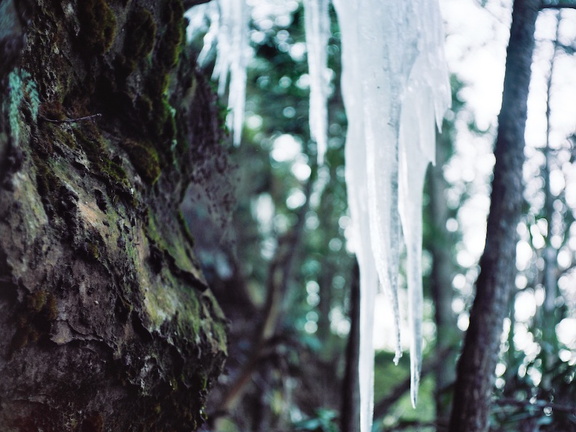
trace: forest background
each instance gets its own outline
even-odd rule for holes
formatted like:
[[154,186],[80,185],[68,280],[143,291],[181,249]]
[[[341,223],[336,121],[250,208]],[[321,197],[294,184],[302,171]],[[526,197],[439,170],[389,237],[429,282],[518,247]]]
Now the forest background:
[[[230,353],[226,370],[210,397],[208,430],[231,431],[338,430],[352,390],[346,372],[351,363],[346,347],[354,332],[352,291],[357,284],[346,203],[343,148],[347,123],[338,82],[341,68],[338,26],[333,15],[328,64],[332,72],[329,106],[329,145],[324,166],[315,164],[316,149],[308,130],[309,87],[303,12],[300,2],[254,2],[250,26],[251,59],[248,68],[246,118],[241,147],[229,146],[236,172],[233,176],[237,206],[231,215],[216,208],[200,213],[189,206],[190,227],[203,227],[194,233],[199,260],[230,322]],[[452,104],[439,135],[436,167],[431,166],[425,188],[424,228],[425,356],[420,402],[414,411],[408,402],[409,368],[406,355],[397,367],[393,365],[392,314],[384,296],[378,300],[376,316],[375,430],[446,430],[453,395],[457,356],[466,330],[485,237],[498,110],[500,106],[511,6],[511,1],[448,1],[441,2],[446,23],[446,49],[451,74]],[[576,10],[547,10],[538,17],[526,136],[525,193],[522,219],[518,229],[516,288],[510,298],[498,365],[490,429],[496,431],[576,430],[576,391],[574,384],[576,360],[576,313],[574,215],[576,138],[574,132],[576,89],[573,82]],[[194,7],[189,18],[198,26],[199,6]],[[193,41],[199,53],[203,42],[196,33]],[[213,64],[213,56],[204,66],[209,74]],[[221,111],[223,118],[228,113],[223,97]]]

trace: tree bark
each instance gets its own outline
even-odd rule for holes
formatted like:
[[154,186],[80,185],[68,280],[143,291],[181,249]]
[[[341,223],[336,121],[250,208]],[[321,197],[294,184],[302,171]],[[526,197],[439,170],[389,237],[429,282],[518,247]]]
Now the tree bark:
[[[1,98],[0,139],[0,431],[9,432],[191,431],[204,421],[204,401],[212,380],[220,373],[226,353],[225,320],[202,274],[179,206],[190,182],[205,185],[212,172],[227,170],[219,144],[222,137],[215,100],[206,81],[196,73],[183,47],[184,11],[181,0],[83,0],[66,2],[2,0],[1,7],[13,24],[0,34],[0,50],[10,38],[23,43],[14,69],[0,68]],[[9,18],[26,5],[27,13]],[[220,191],[205,190],[208,196],[216,197]]]
[[358,371],[359,365],[360,330],[359,326],[360,318],[360,291],[359,268],[357,263],[354,264],[350,296],[350,313],[349,311],[351,325],[346,350],[346,354],[345,373],[342,386],[342,398],[340,424],[340,432],[356,432],[360,430],[360,401]]
[[455,368],[457,352],[456,343],[461,338],[461,334],[456,325],[456,316],[452,309],[453,292],[452,281],[455,272],[453,258],[450,248],[450,234],[445,226],[449,216],[449,209],[444,192],[447,188],[447,183],[444,177],[443,168],[448,161],[448,155],[451,145],[449,132],[437,135],[436,165],[429,168],[428,175],[430,220],[434,235],[430,248],[433,259],[433,263],[431,271],[431,291],[435,309],[434,318],[436,329],[435,355],[442,359],[434,369],[435,389],[436,421],[439,425],[448,426],[452,399],[451,387],[455,380]]
[[523,199],[522,171],[524,159],[524,135],[527,112],[527,99],[531,73],[530,69],[533,49],[535,24],[541,0],[514,0],[510,40],[508,45],[502,105],[499,117],[499,126],[495,149],[496,160],[492,186],[491,205],[487,226],[486,246],[480,262],[481,271],[476,284],[476,296],[470,315],[470,324],[466,335],[463,349],[458,365],[456,387],[450,427],[450,432],[483,432],[488,430],[490,400],[504,319],[507,313],[507,305],[511,290],[514,286],[517,233],[516,228],[520,218]]

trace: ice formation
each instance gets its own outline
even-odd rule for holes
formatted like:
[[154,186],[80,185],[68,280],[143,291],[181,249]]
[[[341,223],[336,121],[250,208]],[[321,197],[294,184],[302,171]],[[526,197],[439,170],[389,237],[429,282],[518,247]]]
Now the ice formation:
[[327,66],[327,47],[330,34],[329,0],[304,0],[304,6],[305,28],[309,74],[310,78],[310,102],[309,117],[311,138],[317,143],[318,164],[322,164],[327,147],[327,138],[328,120],[327,103],[329,88],[330,71]]
[[[228,91],[228,104],[230,111],[227,120],[228,126],[233,134],[233,141],[236,146],[240,144],[244,119],[246,87],[246,70],[249,47],[248,37],[249,31],[249,8],[244,0],[215,0],[209,3],[192,8],[189,18],[193,24],[190,28],[202,30],[201,21],[206,20],[210,22],[208,31],[204,37],[204,46],[198,57],[198,63],[203,66],[211,58],[210,54],[216,46],[216,58],[212,78],[218,80],[218,92],[221,97]],[[194,38],[195,34],[191,34],[189,38]]]
[[[374,352],[373,342],[375,298],[379,284],[390,296],[396,324],[396,362],[402,354],[400,334],[400,310],[398,296],[398,279],[402,238],[406,246],[410,333],[411,401],[416,405],[421,363],[422,279],[421,275],[422,193],[425,171],[435,155],[435,137],[434,122],[438,127],[450,102],[450,90],[444,57],[442,23],[437,0],[332,0],[340,26],[342,46],[342,90],[348,121],[346,145],[346,183],[360,270],[361,300],[361,330],[359,375],[361,399],[361,432],[370,432],[372,423]],[[230,73],[229,104],[233,114],[234,141],[239,144],[242,125],[245,93],[248,14],[244,0],[218,0],[206,6],[204,13],[211,23],[199,61],[207,59],[213,42],[217,42],[217,56],[214,76],[219,78],[219,91],[224,94]],[[318,156],[321,163],[326,148],[328,77],[326,48],[329,35],[328,0],[304,0],[311,93],[310,111],[311,135],[318,145]]]
[[443,52],[442,23],[437,0],[413,0],[405,3],[392,0],[333,0],[340,26],[342,43],[342,90],[349,124],[346,146],[346,178],[351,215],[358,246],[357,253],[361,277],[361,336],[360,359],[361,431],[369,431],[372,423],[374,350],[372,344],[374,304],[378,283],[390,294],[396,322],[396,361],[401,354],[399,322],[398,285],[402,232],[406,246],[409,301],[409,320],[411,324],[411,401],[416,405],[421,359],[422,283],[421,277],[422,191],[426,166],[434,161],[435,149],[434,119],[439,125],[450,102],[450,90]]

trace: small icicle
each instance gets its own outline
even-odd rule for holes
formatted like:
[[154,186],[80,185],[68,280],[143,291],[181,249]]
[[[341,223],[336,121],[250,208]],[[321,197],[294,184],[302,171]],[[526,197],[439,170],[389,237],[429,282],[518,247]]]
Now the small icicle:
[[[400,136],[402,150],[400,171],[402,178],[400,192],[400,209],[405,243],[407,250],[407,270],[409,308],[410,338],[411,402],[416,407],[420,375],[422,352],[422,313],[423,305],[421,259],[422,249],[422,190],[427,166],[430,161],[420,148],[421,139],[426,135],[425,139],[434,141],[434,116],[433,107],[430,100],[422,101],[418,99],[427,93],[427,89],[419,86],[412,88],[405,97]],[[422,130],[424,125],[428,125],[428,130]],[[430,114],[427,118],[422,114]]]
[[193,40],[200,34],[204,33],[203,41],[203,45],[196,62],[203,67],[208,63],[209,58],[213,57],[213,54],[216,49],[217,42],[220,23],[220,15],[218,3],[214,1],[208,3],[195,6],[185,13],[190,22],[187,36],[189,40]]
[[227,87],[228,75],[230,79],[228,105],[231,110],[227,119],[228,127],[233,131],[233,145],[240,145],[244,115],[246,84],[246,58],[248,46],[248,10],[244,0],[219,0],[220,12],[220,27],[218,35],[218,53],[213,76],[219,80],[218,93],[224,95]]
[[232,46],[230,71],[229,106],[231,110],[232,119],[229,123],[233,132],[233,142],[237,147],[241,141],[245,110],[247,67],[247,51],[249,48],[248,42],[249,26],[249,13],[245,0],[225,0],[232,1],[231,11],[233,15],[232,20],[234,24],[231,37],[232,41]]
[[199,9],[199,14],[204,13],[206,19],[210,21],[210,26],[204,38],[204,45],[198,57],[198,63],[202,65],[206,64],[210,58],[214,43],[217,53],[212,78],[218,80],[218,92],[220,96],[224,96],[228,90],[228,106],[230,110],[226,123],[233,133],[233,141],[236,146],[240,144],[244,119],[246,88],[246,78],[247,56],[249,48],[248,38],[249,30],[249,9],[244,0],[219,0],[208,4],[205,8]]
[[328,10],[329,0],[304,0],[305,25],[308,65],[310,80],[310,104],[309,117],[311,138],[317,143],[318,164],[322,164],[327,147],[327,127],[328,120],[327,103],[329,88],[329,71],[327,67],[327,47],[330,34],[329,9]]

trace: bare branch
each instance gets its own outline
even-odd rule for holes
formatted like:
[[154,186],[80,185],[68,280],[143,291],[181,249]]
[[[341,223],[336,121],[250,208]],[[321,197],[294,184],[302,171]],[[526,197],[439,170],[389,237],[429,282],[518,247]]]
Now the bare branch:
[[61,119],[63,120],[55,119],[51,119],[44,116],[39,116],[40,119],[47,122],[54,123],[73,123],[81,121],[88,120],[100,117],[103,115],[99,113],[96,114],[90,115],[89,115],[71,119]]
[[538,400],[533,403],[527,400],[519,400],[512,398],[502,398],[494,400],[494,404],[501,406],[508,405],[526,408],[536,408],[540,409],[549,408],[556,411],[571,413],[571,414],[576,415],[576,406],[572,406],[566,405],[540,400]]
[[572,8],[576,9],[576,1],[574,0],[551,1],[548,1],[544,0],[540,6],[540,9],[555,9],[568,8]]

